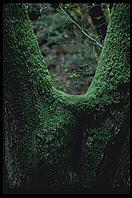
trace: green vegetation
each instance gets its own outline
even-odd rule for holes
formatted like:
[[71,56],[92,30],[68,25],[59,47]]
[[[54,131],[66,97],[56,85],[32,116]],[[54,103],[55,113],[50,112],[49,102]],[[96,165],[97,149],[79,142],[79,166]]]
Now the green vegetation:
[[[43,9],[42,15],[32,22],[37,39],[42,53],[49,70],[52,77],[52,80],[56,88],[70,94],[85,94],[92,80],[97,66],[98,60],[99,55],[101,50],[98,46],[94,45],[68,18],[59,8],[59,6],[56,8],[51,4],[46,3],[41,5]],[[95,27],[90,16],[90,9],[95,5],[85,4],[75,4],[70,3],[62,5],[71,17],[80,24],[87,33],[99,42],[100,35],[97,34]],[[105,14],[106,21],[101,27],[107,24],[110,16]],[[35,4],[29,4],[31,13],[34,5]],[[109,4],[107,4],[108,9],[109,8]]]
[[[129,98],[129,27],[130,23],[129,18],[129,4],[114,4],[111,15],[107,33],[103,45],[95,75],[92,75],[93,80],[86,94],[79,95],[66,93],[62,91],[55,88],[52,77],[48,70],[48,66],[45,62],[33,31],[31,22],[27,14],[27,5],[19,3],[4,4],[4,83],[5,95],[4,100],[5,118],[5,161],[9,186],[11,188],[38,189],[48,187],[54,187],[64,185],[78,185],[89,188],[99,183],[104,189],[104,183],[109,187],[125,186],[128,181],[129,177]],[[66,27],[64,35],[59,23],[57,27],[57,17],[54,22],[49,24],[57,28],[55,35],[51,28],[50,35],[47,36],[49,42],[56,36],[55,41],[62,39],[57,37],[57,33],[62,37],[69,34]],[[85,51],[83,59],[79,64],[86,64],[85,57],[89,58],[89,54]],[[42,31],[49,35],[46,24],[42,23]],[[70,76],[75,74],[70,71]],[[59,65],[65,64],[63,61]],[[66,25],[67,28],[69,22]]]

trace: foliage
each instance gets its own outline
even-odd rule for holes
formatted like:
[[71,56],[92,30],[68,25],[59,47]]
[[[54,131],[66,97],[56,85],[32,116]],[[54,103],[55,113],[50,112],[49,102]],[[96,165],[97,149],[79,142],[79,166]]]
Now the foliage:
[[[43,8],[43,12],[41,16],[37,20],[32,22],[34,27],[34,31],[37,37],[40,48],[52,77],[53,82],[56,88],[68,93],[75,94],[84,94],[88,88],[94,75],[97,66],[100,53],[100,49],[96,46],[91,43],[86,36],[82,34],[78,28],[66,17],[59,8],[55,9],[52,4],[45,3],[41,5]],[[94,26],[90,20],[89,10],[93,5],[78,3],[70,3],[62,4],[61,5],[68,13],[76,21],[81,25],[90,36],[99,41],[99,37],[96,31]],[[39,3],[37,6],[40,7]]]

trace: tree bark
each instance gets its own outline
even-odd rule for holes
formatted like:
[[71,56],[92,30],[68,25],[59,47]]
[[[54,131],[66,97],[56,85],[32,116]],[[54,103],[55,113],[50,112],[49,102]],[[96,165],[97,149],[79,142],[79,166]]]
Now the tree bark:
[[4,110],[5,152],[4,158],[9,187],[14,189],[19,188],[40,188],[60,186],[78,185],[87,188],[91,188],[95,185],[102,187],[106,183],[108,188],[127,185],[129,174],[129,82],[130,76],[129,49],[130,41],[129,28],[130,23],[129,4],[121,3],[117,3],[113,5],[112,11],[103,48],[94,78],[87,92],[84,96],[78,96],[67,94],[55,89],[52,83],[50,75],[41,53],[28,16],[26,5],[19,3],[10,3],[4,5]]

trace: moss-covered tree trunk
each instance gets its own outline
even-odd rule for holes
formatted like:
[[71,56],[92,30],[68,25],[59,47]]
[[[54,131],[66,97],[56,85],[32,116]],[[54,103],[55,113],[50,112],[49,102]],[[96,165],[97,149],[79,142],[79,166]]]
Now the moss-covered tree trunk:
[[5,153],[4,157],[5,161],[6,177],[5,179],[10,188],[29,188],[36,189],[48,187],[65,186],[82,186],[88,188],[95,186],[102,186],[107,183],[107,187],[129,186],[129,80],[130,76],[129,72],[130,68],[129,61],[129,4],[121,3],[114,4],[103,48],[97,70],[94,78],[87,92],[84,96],[76,96],[64,93],[55,89],[52,83],[51,78],[38,46],[27,12],[27,8],[25,4],[17,3],[4,4],[4,134],[5,140],[4,149]]

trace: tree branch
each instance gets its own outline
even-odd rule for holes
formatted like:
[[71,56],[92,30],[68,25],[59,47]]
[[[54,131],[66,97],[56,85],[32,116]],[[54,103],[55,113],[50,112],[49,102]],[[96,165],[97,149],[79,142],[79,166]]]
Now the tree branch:
[[93,43],[94,45],[94,43],[100,47],[103,48],[103,46],[90,36],[83,30],[81,26],[74,21],[66,12],[61,6],[59,3],[59,6],[60,8],[67,17],[80,29],[85,36],[87,36],[87,38],[89,38]]

